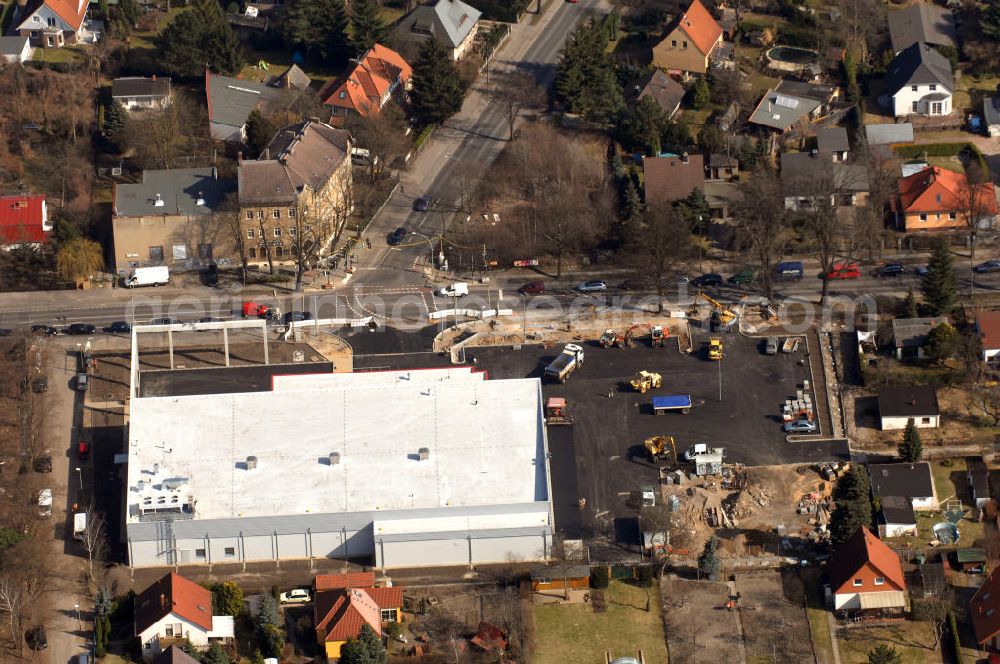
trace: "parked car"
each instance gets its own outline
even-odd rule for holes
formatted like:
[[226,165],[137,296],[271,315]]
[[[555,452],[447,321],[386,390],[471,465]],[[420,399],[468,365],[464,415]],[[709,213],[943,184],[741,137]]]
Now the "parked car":
[[307,311],[290,311],[285,314],[283,319],[285,323],[306,321],[312,319],[312,314]]
[[304,589],[295,589],[280,593],[278,598],[280,604],[302,604],[310,602],[310,595],[308,590]]
[[39,510],[39,515],[43,517],[50,517],[52,513],[53,497],[51,488],[45,488],[38,492],[37,503]]
[[748,285],[754,282],[754,272],[750,269],[744,269],[732,275],[727,279],[729,283],[737,285]]
[[399,227],[390,234],[388,238],[388,244],[391,246],[396,246],[402,243],[405,238],[407,237],[408,233],[407,229],[404,227]]
[[772,336],[766,338],[765,345],[765,355],[776,355],[778,351],[778,338]]
[[179,320],[167,317],[153,318],[149,323],[151,325],[168,325],[179,324]]
[[75,382],[76,390],[81,391],[87,391],[89,388],[89,375],[85,372],[78,372],[75,378]]
[[996,259],[986,261],[975,266],[973,270],[978,273],[986,273],[1000,271],[1000,260]]
[[521,286],[518,290],[519,293],[524,294],[543,294],[545,290],[545,286],[544,282],[538,281],[531,281]]
[[701,287],[714,286],[718,286],[723,283],[723,279],[721,275],[716,273],[707,273],[693,279],[692,283],[696,286]]
[[71,335],[84,335],[93,334],[96,332],[96,328],[93,324],[79,323],[72,323],[67,328],[66,332]]
[[205,323],[222,322],[223,319],[216,317],[207,316],[209,317],[203,317],[198,320],[199,323]]
[[43,455],[35,459],[33,463],[33,470],[38,473],[48,473],[52,472],[52,458],[48,455]]
[[783,428],[786,433],[814,433],[817,429],[817,425],[811,421],[805,419],[801,419],[786,423]]
[[895,263],[891,263],[875,269],[872,275],[880,278],[891,277],[897,277],[905,273],[905,267],[901,264]]
[[82,441],[78,441],[77,450],[77,455],[80,461],[84,461],[88,460],[90,453],[90,446],[89,442],[80,440]]
[[58,330],[54,327],[47,325],[39,324],[35,324],[37,325],[32,325],[30,329],[33,334],[44,336],[54,336],[58,334]]
[[438,290],[438,295],[442,297],[463,297],[469,294],[469,290],[468,283],[464,282],[457,282],[444,287],[443,287]]
[[47,640],[47,636],[44,627],[39,626],[26,631],[25,636],[25,640],[28,646],[31,650],[38,651],[46,649],[48,645]]
[[601,280],[595,280],[593,281],[587,281],[580,284],[576,287],[576,290],[583,293],[598,292],[602,292],[607,290],[607,283]]
[[836,263],[831,271],[826,276],[826,278],[831,280],[836,279],[856,279],[860,278],[861,274],[859,267],[856,263]]
[[12,336],[13,332],[13,330],[9,328],[0,328],[0,337],[7,337]]
[[213,262],[207,266],[205,274],[205,281],[207,286],[212,287],[217,287],[219,282],[219,273],[218,266]]
[[430,203],[430,197],[426,196],[421,196],[414,200],[413,207],[413,211],[423,212],[428,210]]
[[40,376],[31,381],[31,391],[34,393],[39,394],[47,392],[48,388],[48,381],[46,376]]
[[114,321],[109,326],[104,329],[105,332],[114,334],[121,333],[131,333],[131,324],[126,321]]
[[925,265],[917,266],[914,268],[916,275],[923,276],[930,272],[930,267]]

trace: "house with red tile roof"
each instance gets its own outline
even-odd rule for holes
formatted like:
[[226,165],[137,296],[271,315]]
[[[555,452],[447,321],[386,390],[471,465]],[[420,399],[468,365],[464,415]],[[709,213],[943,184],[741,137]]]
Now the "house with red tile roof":
[[1000,352],[1000,311],[981,311],[976,314],[975,321],[976,331],[979,335],[981,341],[982,355],[982,360],[985,362],[995,361]]
[[339,661],[342,646],[349,640],[358,636],[365,623],[377,634],[382,635],[382,626],[387,623],[400,621],[404,590],[399,586],[375,587],[374,572],[317,575],[315,579],[314,608],[317,641],[322,644],[328,660]]
[[89,0],[30,0],[20,13],[21,19],[16,29],[19,35],[29,37],[33,46],[50,47],[60,47],[66,44],[75,44],[80,40],[89,4]]
[[992,572],[987,580],[975,593],[969,603],[969,616],[973,626],[976,641],[981,647],[1000,651],[1000,566]]
[[906,606],[906,586],[900,561],[897,554],[866,528],[862,527],[846,542],[835,551],[828,569],[828,601],[832,603],[834,611],[854,616],[872,614],[885,617],[901,616]]
[[338,79],[334,79],[321,91],[320,96],[324,104],[331,107],[332,124],[342,124],[343,119],[352,115],[368,116],[377,114],[391,98],[409,87],[412,70],[409,64],[396,52],[376,42],[357,62],[351,69]]
[[175,573],[170,572],[134,597],[134,634],[139,640],[144,660],[150,661],[172,645],[178,645],[187,640],[196,647],[205,648],[212,642],[232,639],[234,635],[234,622],[232,616],[213,616],[211,591]]
[[991,183],[970,186],[965,175],[939,167],[928,167],[899,180],[897,196],[889,202],[899,229],[907,232],[967,229],[966,219],[972,202],[972,213],[981,228],[991,228],[1000,210],[997,188]]
[[690,6],[672,22],[667,31],[666,37],[652,49],[652,65],[676,74],[691,73],[704,74],[708,71],[712,54],[723,45],[723,29],[711,14],[699,0],[693,0]]
[[14,195],[12,196],[0,196],[0,249],[6,250],[19,246],[27,245],[36,248],[46,243],[53,227],[47,216],[45,195]]

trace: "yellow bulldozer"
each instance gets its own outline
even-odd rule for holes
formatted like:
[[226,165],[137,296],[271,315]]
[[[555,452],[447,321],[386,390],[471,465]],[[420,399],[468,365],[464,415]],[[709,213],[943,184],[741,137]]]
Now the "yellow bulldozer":
[[718,361],[723,358],[723,343],[721,338],[715,337],[710,339],[708,349],[708,356],[709,360]]
[[630,384],[634,390],[644,394],[650,389],[659,389],[662,385],[662,376],[658,373],[641,370],[631,379]]
[[647,438],[644,442],[644,446],[649,456],[654,462],[659,461],[666,461],[672,463],[676,463],[676,444],[673,436],[662,435],[658,435]]

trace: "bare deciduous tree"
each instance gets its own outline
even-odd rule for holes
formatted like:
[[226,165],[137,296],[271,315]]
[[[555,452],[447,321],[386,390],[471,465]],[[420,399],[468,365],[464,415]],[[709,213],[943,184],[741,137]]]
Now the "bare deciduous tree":
[[789,237],[786,214],[780,180],[768,169],[759,169],[740,186],[742,198],[735,207],[734,212],[738,225],[739,235],[742,244],[749,247],[759,270],[759,282],[764,294],[769,300],[773,298],[775,272]]
[[521,70],[516,70],[508,72],[494,74],[494,82],[489,94],[490,100],[500,111],[508,125],[508,140],[513,142],[516,123],[522,111],[526,108],[537,104],[541,97],[541,88],[530,74]]
[[348,128],[358,148],[369,151],[367,169],[370,178],[373,182],[382,176],[385,169],[398,158],[403,157],[411,143],[405,134],[405,117],[397,105],[390,103],[383,107],[380,112],[365,116],[357,115],[352,117],[348,124]]
[[349,176],[332,182],[326,190],[312,193],[309,203],[299,206],[298,212],[293,221],[294,236],[292,240],[296,266],[296,276],[295,289],[300,291],[304,272],[317,261],[326,257],[335,249],[340,240],[354,209],[353,188],[352,182]]
[[245,284],[248,274],[247,236],[246,228],[242,225],[239,208],[238,201],[235,195],[229,195],[219,206],[214,213],[214,224],[226,235],[232,239],[233,246],[240,259],[242,279]]
[[973,265],[975,261],[976,242],[980,231],[989,228],[996,205],[996,196],[993,185],[990,181],[988,171],[986,173],[972,154],[966,169],[964,180],[956,193],[957,199],[958,214],[964,224],[969,242],[970,278],[970,295],[974,287],[974,276]]
[[631,250],[630,255],[641,273],[653,279],[658,301],[658,312],[662,313],[662,303],[667,277],[672,268],[692,255],[694,246],[690,225],[682,214],[674,207],[655,206],[648,209],[630,239]]
[[87,526],[79,536],[82,544],[88,555],[88,576],[91,582],[95,582],[94,571],[94,562],[103,560],[108,547],[105,525],[104,514],[89,511],[87,515]]

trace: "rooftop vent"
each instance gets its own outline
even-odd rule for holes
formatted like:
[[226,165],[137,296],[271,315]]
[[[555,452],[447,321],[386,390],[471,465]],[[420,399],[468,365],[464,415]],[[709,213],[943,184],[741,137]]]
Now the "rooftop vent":
[[157,207],[162,207],[164,206],[164,202],[161,194],[157,193],[155,196],[154,206]]
[[198,197],[196,200],[196,205],[199,206],[205,206],[206,204],[203,194],[203,192],[199,191],[198,193]]
[[179,489],[188,483],[188,478],[180,477],[166,478],[162,483],[164,488],[172,490],[176,490]]
[[248,456],[246,459],[246,466],[247,470],[252,470],[256,469],[258,460],[256,456]]
[[331,452],[328,457],[329,465],[332,466],[339,465],[341,458],[339,452]]
[[429,448],[422,447],[418,449],[418,460],[425,461],[429,459]]

